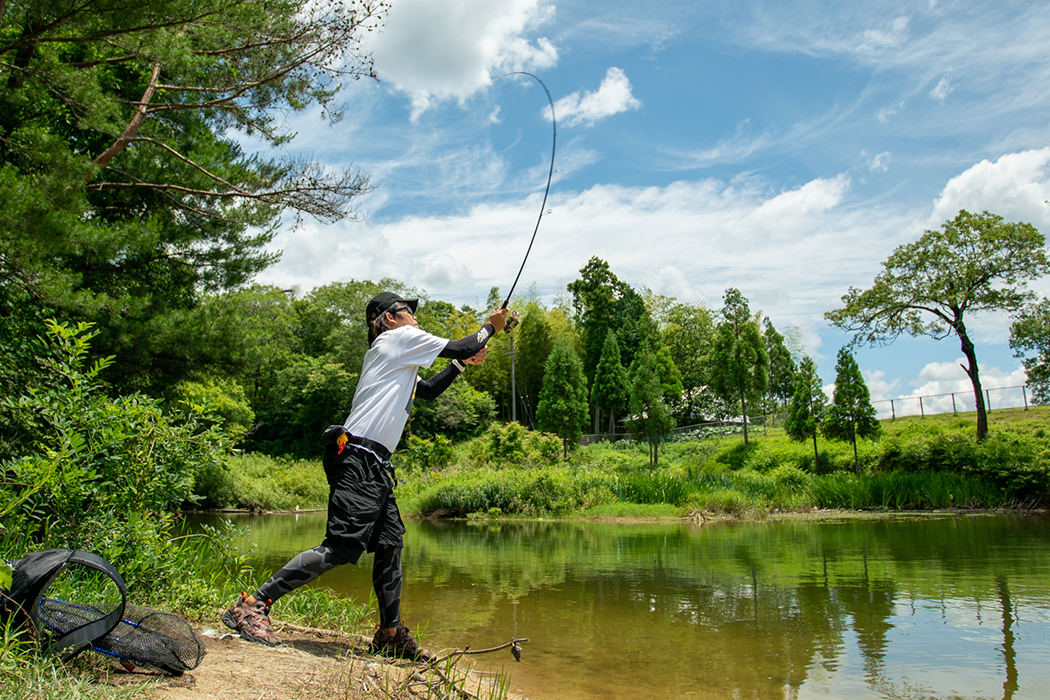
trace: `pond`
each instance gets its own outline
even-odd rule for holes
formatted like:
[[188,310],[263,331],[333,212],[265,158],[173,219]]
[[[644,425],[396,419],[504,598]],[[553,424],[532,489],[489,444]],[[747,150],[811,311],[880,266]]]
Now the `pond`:
[[[481,523],[407,521],[403,614],[411,626],[426,625],[431,648],[484,648],[527,636],[521,664],[505,652],[475,657],[479,668],[509,672],[511,689],[537,700],[724,698],[1045,698],[1050,687],[1050,517],[1011,515],[931,516],[777,520],[715,523],[699,527],[678,523],[636,524],[548,521]],[[233,517],[245,531],[244,550],[264,577],[324,536],[324,514]],[[370,556],[359,564],[330,571],[316,583],[361,600],[370,593]]]

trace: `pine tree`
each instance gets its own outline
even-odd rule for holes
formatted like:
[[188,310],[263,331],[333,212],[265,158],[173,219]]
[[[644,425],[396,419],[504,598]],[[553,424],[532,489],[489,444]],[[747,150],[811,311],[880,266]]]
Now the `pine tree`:
[[566,458],[570,445],[579,440],[588,417],[588,405],[587,386],[582,363],[574,348],[570,338],[563,336],[556,341],[547,360],[537,413],[537,422],[540,429],[558,434],[563,439],[563,453]]
[[631,418],[629,423],[632,433],[639,439],[645,437],[649,444],[650,472],[656,467],[658,460],[658,448],[661,438],[671,430],[675,424],[671,409],[665,400],[663,384],[661,380],[659,363],[655,354],[648,350],[644,350],[637,356],[632,366],[631,378],[630,403]]
[[815,363],[809,357],[805,357],[797,371],[794,391],[788,405],[785,429],[790,438],[799,442],[812,438],[814,453],[814,471],[819,470],[819,453],[817,445],[817,436],[827,412],[827,398],[823,391]]
[[824,434],[831,439],[848,440],[852,442],[855,461],[855,469],[859,471],[859,461],[857,449],[857,436],[875,439],[880,431],[880,426],[876,418],[876,411],[870,400],[870,395],[855,359],[846,347],[839,349],[836,365],[836,378],[833,401],[824,424]]
[[609,330],[606,336],[596,371],[591,392],[591,403],[608,416],[609,433],[615,432],[615,416],[626,409],[629,401],[629,381],[627,372],[621,362],[619,344],[615,331]]

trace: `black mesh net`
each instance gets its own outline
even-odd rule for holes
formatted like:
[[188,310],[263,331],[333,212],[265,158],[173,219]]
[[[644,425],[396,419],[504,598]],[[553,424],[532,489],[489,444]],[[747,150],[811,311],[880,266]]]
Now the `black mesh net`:
[[[197,667],[205,654],[203,643],[188,623],[176,615],[136,606],[128,606],[119,624],[105,636],[94,643],[94,649],[132,663],[152,665],[177,674]],[[106,613],[92,605],[75,604],[52,598],[42,598],[38,604],[38,618],[50,631],[61,634],[99,618]]]

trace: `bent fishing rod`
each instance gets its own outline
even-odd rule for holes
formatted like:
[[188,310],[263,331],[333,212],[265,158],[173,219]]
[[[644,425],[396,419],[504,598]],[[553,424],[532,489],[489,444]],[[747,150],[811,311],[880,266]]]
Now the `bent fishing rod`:
[[[532,73],[524,71],[515,71],[500,77],[519,75],[531,77],[542,87],[547,97],[550,108],[552,127],[552,144],[549,171],[538,217],[530,241],[519,269],[510,289],[500,308],[504,309],[508,308],[509,302],[519,280],[533,246],[545,209],[552,181],[556,148],[557,131],[555,110],[554,103],[549,90],[545,84],[539,77]],[[504,330],[509,333],[517,323],[516,316],[508,320]]]

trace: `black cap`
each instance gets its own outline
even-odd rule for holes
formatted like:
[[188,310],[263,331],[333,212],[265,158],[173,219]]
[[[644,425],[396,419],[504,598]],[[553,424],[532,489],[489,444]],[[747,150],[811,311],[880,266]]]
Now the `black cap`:
[[415,314],[418,304],[418,299],[405,299],[394,293],[390,292],[383,292],[374,296],[368,303],[366,307],[366,323],[370,328],[375,319],[395,305],[399,303],[403,303],[410,307],[413,314]]

